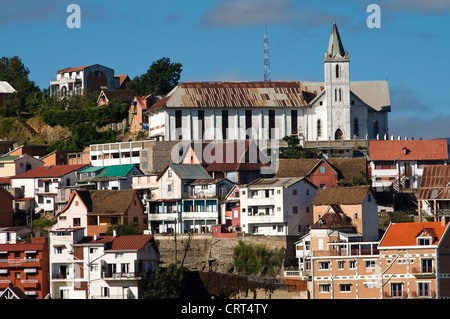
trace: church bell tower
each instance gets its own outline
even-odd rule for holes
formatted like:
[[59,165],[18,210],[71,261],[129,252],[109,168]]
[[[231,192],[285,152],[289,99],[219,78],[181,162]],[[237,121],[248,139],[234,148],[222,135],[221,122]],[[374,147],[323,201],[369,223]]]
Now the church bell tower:
[[351,139],[350,110],[350,73],[349,75],[350,59],[348,53],[344,49],[338,30],[336,23],[334,23],[332,29],[329,41],[328,48],[323,61],[324,65],[324,75],[327,105],[327,135],[332,140],[347,139]]

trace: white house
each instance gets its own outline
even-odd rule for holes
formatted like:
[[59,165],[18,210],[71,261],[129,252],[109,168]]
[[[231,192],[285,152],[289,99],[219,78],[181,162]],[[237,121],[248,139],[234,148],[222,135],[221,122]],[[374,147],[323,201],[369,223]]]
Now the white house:
[[313,223],[313,209],[311,204],[316,193],[317,187],[304,178],[273,178],[269,179],[259,179],[247,185],[240,187],[241,229],[247,233],[266,235],[298,235],[304,234]]
[[50,232],[50,248],[51,292],[52,298],[59,299],[139,299],[143,294],[141,282],[151,271],[155,271],[160,259],[159,250],[152,235],[99,236],[87,237],[82,237],[80,229],[57,229]]
[[[172,232],[185,233],[189,232],[204,233],[211,232],[213,225],[219,224],[219,195],[215,195],[203,193],[202,196],[198,193],[192,191],[193,187],[199,187],[201,188],[211,182],[205,183],[206,180],[211,180],[211,176],[207,172],[203,166],[198,164],[169,164],[157,179],[159,190],[153,194],[157,195],[147,202],[147,211],[149,215],[149,228],[154,232]],[[228,180],[224,180],[227,187],[231,184]],[[218,183],[220,189],[222,183]],[[222,194],[226,193],[223,189]]]
[[36,211],[37,212],[41,211],[55,213],[56,207],[56,198],[58,194],[58,190],[60,187],[75,186],[76,175],[77,171],[86,166],[85,164],[81,164],[77,165],[61,165],[41,166],[11,177],[11,188],[20,188],[24,198],[34,198]]
[[282,81],[258,82],[183,82],[178,85],[162,99],[157,102],[147,111],[149,118],[149,135],[151,139],[172,141],[177,140],[199,141],[226,140],[243,140],[247,139],[260,140],[279,140],[286,136],[295,135],[307,141],[349,140],[355,137],[359,139],[373,139],[388,133],[388,114],[391,110],[388,81],[350,81],[350,56],[344,49],[336,24],[334,23],[323,62],[324,70],[324,81],[316,82]]
[[374,140],[369,142],[370,160],[370,165],[372,181],[372,187],[377,190],[388,189],[392,187],[395,191],[406,188],[419,188],[420,186],[423,170],[426,165],[444,165],[449,158],[447,139],[409,140],[398,140]]
[[56,72],[56,79],[50,80],[50,94],[54,95],[65,96],[72,94],[80,95],[90,91],[91,92],[99,91],[103,88],[115,89],[120,86],[119,79],[114,74],[114,70],[99,64],[94,64],[94,65],[78,67],[69,67]]

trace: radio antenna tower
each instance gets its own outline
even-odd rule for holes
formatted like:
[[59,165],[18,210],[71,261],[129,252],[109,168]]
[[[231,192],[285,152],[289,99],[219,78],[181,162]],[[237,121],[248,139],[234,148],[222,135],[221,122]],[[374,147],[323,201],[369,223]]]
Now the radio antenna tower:
[[271,80],[270,64],[269,53],[269,42],[267,30],[267,20],[266,22],[266,31],[264,34],[264,81],[266,82],[270,82]]

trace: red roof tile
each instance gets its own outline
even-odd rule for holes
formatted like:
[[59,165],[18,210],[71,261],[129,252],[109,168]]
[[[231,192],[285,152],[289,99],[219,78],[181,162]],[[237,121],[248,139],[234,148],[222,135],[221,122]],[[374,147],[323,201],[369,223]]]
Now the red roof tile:
[[87,68],[91,66],[83,66],[81,67],[68,67],[64,69],[57,71],[57,73],[76,72],[76,71],[85,70],[83,69]]
[[441,239],[447,228],[448,222],[445,226],[440,222],[421,222],[399,223],[391,224],[387,230],[379,245],[380,248],[386,247],[401,246],[417,246],[417,236],[421,234],[424,230],[431,236],[435,236],[433,240],[432,245],[437,245]]
[[432,139],[430,140],[374,140],[369,142],[370,160],[374,161],[381,160],[445,160],[449,158],[447,139]]
[[38,167],[12,177],[11,178],[33,178],[54,177],[60,177],[65,175],[69,173],[80,169],[88,165],[86,164],[78,164],[74,165],[58,165],[44,166]]
[[153,243],[154,245],[154,239],[152,235],[127,235],[125,236],[120,236],[114,239],[111,246],[110,250],[139,250],[143,248],[146,243],[153,241],[152,245]]

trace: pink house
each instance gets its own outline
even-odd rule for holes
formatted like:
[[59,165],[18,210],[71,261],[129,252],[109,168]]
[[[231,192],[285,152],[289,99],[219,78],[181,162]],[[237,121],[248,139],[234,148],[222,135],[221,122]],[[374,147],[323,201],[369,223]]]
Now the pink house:
[[95,234],[101,235],[105,234],[109,226],[117,224],[130,225],[136,225],[139,229],[144,230],[148,228],[148,221],[147,216],[144,211],[144,206],[137,191],[133,189],[125,190],[78,190],[73,193],[67,205],[57,216],[57,224],[54,225],[54,229],[63,228],[81,227],[86,229],[85,236],[92,236]]

